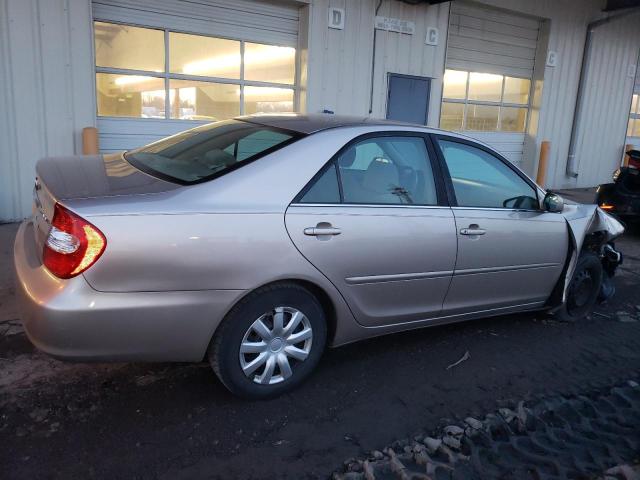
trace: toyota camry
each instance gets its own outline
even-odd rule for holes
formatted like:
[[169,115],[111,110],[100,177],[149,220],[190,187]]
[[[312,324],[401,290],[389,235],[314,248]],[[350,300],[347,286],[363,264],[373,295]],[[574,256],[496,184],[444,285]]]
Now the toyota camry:
[[24,326],[33,345],[53,356],[76,361],[208,361],[224,385],[238,395],[260,399],[287,391],[309,376],[326,349],[370,337],[403,330],[524,311],[545,310],[565,320],[579,320],[612,291],[611,277],[621,258],[611,241],[624,231],[618,222],[596,207],[572,204],[538,186],[513,164],[486,145],[459,134],[412,125],[330,115],[273,115],[242,117],[201,126],[125,153],[43,159],[37,164],[32,217],[22,223],[15,242],[15,259]]

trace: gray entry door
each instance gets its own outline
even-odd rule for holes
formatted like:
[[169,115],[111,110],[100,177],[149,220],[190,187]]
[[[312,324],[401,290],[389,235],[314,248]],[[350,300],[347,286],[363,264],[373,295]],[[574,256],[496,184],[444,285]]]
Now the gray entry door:
[[427,125],[431,78],[394,74],[389,74],[388,85],[387,111],[386,116],[387,119],[395,120],[425,125]]

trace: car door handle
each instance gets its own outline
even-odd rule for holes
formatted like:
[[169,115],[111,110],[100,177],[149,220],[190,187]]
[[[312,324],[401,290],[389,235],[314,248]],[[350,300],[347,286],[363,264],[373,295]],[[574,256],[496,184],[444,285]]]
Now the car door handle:
[[304,229],[304,234],[308,236],[314,236],[331,235],[335,236],[341,234],[341,230],[339,228],[331,227],[309,227]]
[[482,235],[486,234],[486,230],[478,228],[464,228],[460,230],[460,234],[463,235]]

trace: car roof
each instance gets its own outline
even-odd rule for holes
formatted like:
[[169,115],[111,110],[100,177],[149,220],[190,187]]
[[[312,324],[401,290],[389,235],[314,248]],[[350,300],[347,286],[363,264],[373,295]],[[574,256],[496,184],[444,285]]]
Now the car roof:
[[464,134],[423,125],[405,122],[361,116],[353,116],[329,114],[303,114],[297,113],[263,114],[258,113],[250,115],[236,117],[235,119],[256,124],[293,131],[302,134],[311,134],[325,130],[336,128],[353,127],[367,127],[378,126],[382,127],[409,128],[413,131],[419,129],[426,133],[439,134],[444,134],[448,136],[465,140],[481,145],[495,151],[494,147],[482,141]]
[[421,128],[427,131],[436,131],[436,129],[431,129],[421,125],[390,120],[380,119],[362,116],[351,116],[328,114],[302,114],[293,113],[289,114],[259,114],[237,117],[236,120],[244,121],[272,127],[285,129],[305,134],[310,134],[332,128],[366,126],[373,126],[377,125],[382,126]]

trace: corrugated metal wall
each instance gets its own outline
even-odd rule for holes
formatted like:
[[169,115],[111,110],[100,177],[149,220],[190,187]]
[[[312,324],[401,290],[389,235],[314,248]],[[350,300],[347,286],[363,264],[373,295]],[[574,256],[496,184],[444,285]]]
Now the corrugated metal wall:
[[[356,3],[345,0],[320,0],[312,3],[310,7],[310,31],[308,41],[309,54],[308,59],[307,112],[312,113],[327,109],[340,113],[350,113],[356,115],[367,115],[369,107],[371,64],[373,45],[373,28],[375,0],[366,0]],[[345,9],[345,30],[327,29],[327,14],[329,6]]]
[[634,73],[640,47],[640,13],[615,19],[593,30],[583,93],[584,102],[578,121],[576,159],[578,175],[576,183],[576,187],[587,187],[610,181],[612,172],[619,167],[626,139],[626,131],[634,85]]
[[[356,2],[347,0],[320,0],[312,2],[310,16],[307,110],[312,113],[328,109],[340,114],[369,115],[371,89],[371,60],[373,53],[373,27],[377,0],[364,0]],[[449,5],[443,4],[434,6],[422,5],[413,6],[393,0],[384,0],[377,15],[413,21],[416,25],[415,34],[411,35],[379,30],[376,35],[376,50],[372,117],[385,117],[387,92],[387,73],[407,74],[432,78],[429,125],[438,125]],[[327,29],[328,7],[345,8],[345,30]],[[440,33],[440,44],[436,46],[425,45],[427,27],[437,27]]]
[[80,133],[83,127],[93,125],[95,121],[92,54],[92,38],[90,28],[90,5],[88,0],[0,0],[0,221],[19,220],[30,213],[35,162],[43,156],[68,155],[81,151]]
[[[357,4],[346,0],[319,0],[313,2],[309,8],[309,22],[310,28],[308,37],[307,90],[306,107],[308,113],[315,113],[327,109],[340,113],[350,113],[356,115],[367,115],[368,111],[373,34],[374,0],[363,0]],[[328,29],[328,10],[330,6],[345,9],[345,30]]]

